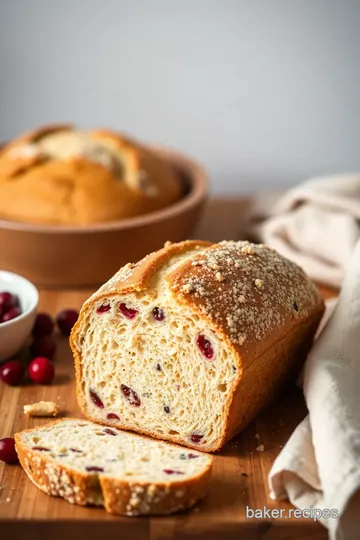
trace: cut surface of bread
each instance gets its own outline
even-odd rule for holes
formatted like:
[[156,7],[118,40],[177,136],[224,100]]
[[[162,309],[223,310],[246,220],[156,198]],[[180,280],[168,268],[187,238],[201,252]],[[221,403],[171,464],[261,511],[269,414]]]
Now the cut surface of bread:
[[181,447],[112,428],[107,428],[82,419],[60,419],[40,427],[21,432],[15,435],[17,452],[22,466],[33,483],[42,490],[50,495],[59,496],[74,504],[84,505],[89,504],[104,506],[109,512],[126,515],[157,514],[165,514],[181,510],[192,506],[207,493],[213,458],[203,453],[191,451]]
[[108,131],[83,131],[65,125],[41,128],[9,143],[0,152],[0,218],[41,223],[48,223],[68,225],[73,224],[85,224],[114,220],[139,215],[162,208],[179,200],[181,196],[181,188],[178,177],[172,166],[158,154],[150,150],[144,146],[117,133]]
[[84,304],[70,339],[75,359],[78,400],[84,414],[95,421],[147,434],[206,451],[215,451],[248,424],[278,392],[287,380],[296,374],[305,359],[324,308],[323,302],[314,286],[301,269],[266,246],[239,242],[225,242],[213,245],[207,242],[188,241],[168,246],[148,256],[137,264],[124,267]]

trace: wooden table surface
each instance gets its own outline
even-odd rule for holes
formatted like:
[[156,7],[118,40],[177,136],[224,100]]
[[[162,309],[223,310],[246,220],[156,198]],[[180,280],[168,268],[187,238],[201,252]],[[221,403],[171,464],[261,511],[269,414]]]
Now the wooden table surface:
[[[293,385],[262,416],[240,435],[221,450],[216,456],[210,492],[207,498],[193,510],[168,517],[136,518],[122,518],[109,515],[104,509],[73,506],[61,499],[50,497],[40,491],[30,482],[20,466],[6,466],[0,463],[0,537],[9,540],[15,539],[38,540],[39,534],[48,536],[52,540],[65,539],[107,540],[133,538],[137,540],[149,539],[154,540],[200,538],[211,540],[215,539],[268,540],[324,540],[328,537],[324,528],[310,519],[250,519],[246,517],[246,506],[255,509],[263,507],[285,509],[293,508],[289,503],[271,501],[268,496],[267,477],[273,461],[297,425],[307,415],[301,391]],[[65,416],[81,416],[76,402],[72,359],[67,339],[58,336],[59,347],[55,358],[56,376],[51,386],[40,386],[28,384],[21,387],[10,387],[0,383],[0,437],[10,436],[19,430],[46,423],[48,419],[29,419],[23,413],[23,405],[40,400],[52,400],[57,402]],[[215,199],[208,204],[201,222],[194,236],[210,240],[237,239],[242,237],[243,226],[249,207],[248,201],[232,199]],[[41,290],[40,309],[54,314],[66,307],[79,308],[92,291],[88,290]],[[261,444],[265,451],[256,451]],[[324,291],[327,297],[332,291]]]

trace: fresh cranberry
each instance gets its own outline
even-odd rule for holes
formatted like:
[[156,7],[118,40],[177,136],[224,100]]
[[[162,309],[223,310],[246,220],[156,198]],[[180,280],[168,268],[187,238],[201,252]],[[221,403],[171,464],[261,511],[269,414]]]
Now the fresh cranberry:
[[119,306],[119,309],[122,314],[128,319],[134,319],[139,312],[135,309],[127,307],[125,303],[121,303]]
[[54,324],[52,318],[48,314],[44,313],[38,313],[35,322],[34,326],[32,330],[32,334],[34,338],[39,338],[43,336],[52,334],[54,328]]
[[130,405],[135,406],[137,407],[141,405],[141,401],[136,392],[127,386],[122,384],[121,387],[121,391],[128,401]]
[[209,340],[203,335],[199,334],[197,338],[197,344],[202,354],[208,359],[212,359],[214,355],[214,351]]
[[58,314],[56,318],[56,322],[61,332],[65,335],[70,335],[72,329],[74,325],[78,319],[79,313],[75,310],[71,309],[67,309],[62,311]]
[[175,474],[179,475],[183,475],[184,473],[185,472],[179,471],[168,469],[164,469],[163,472],[169,475]]
[[15,442],[14,438],[8,438],[10,437],[6,438],[0,439],[0,460],[6,463],[7,464],[14,464],[18,462],[18,458],[15,447]]
[[95,406],[102,409],[104,408],[104,405],[102,401],[98,395],[97,395],[95,391],[91,390],[90,391],[90,396]]
[[74,448],[70,448],[71,451],[75,453],[84,453],[82,451]]
[[107,419],[111,420],[112,419],[121,421],[120,420],[120,419],[118,415],[114,413],[108,413],[107,415]]
[[192,442],[196,444],[200,443],[204,436],[205,435],[195,434],[196,433],[192,434],[190,438],[191,442]]
[[16,318],[22,313],[21,309],[17,307],[12,307],[2,315],[1,322],[7,322]]
[[157,307],[155,307],[152,312],[153,314],[154,319],[160,322],[161,322],[165,319],[165,315],[163,310],[161,308]]
[[39,451],[43,451],[47,452],[51,450],[50,449],[46,447],[39,446],[36,446],[32,447],[32,450]]
[[96,312],[99,314],[101,314],[110,311],[111,307],[109,304],[103,304],[97,308]]
[[105,470],[101,467],[95,466],[87,466],[86,469],[86,471],[91,472],[102,472]]
[[37,357],[31,361],[28,371],[29,372],[29,376],[35,383],[42,384],[49,384],[53,380],[55,371],[54,372],[54,367],[52,363],[48,358],[44,357]]
[[105,428],[107,429],[103,429],[105,430],[103,431],[109,435],[115,436],[117,435],[114,431],[109,428]]
[[15,296],[8,292],[4,291],[5,292],[0,292],[0,309],[1,307],[3,313],[16,306],[18,302],[16,296]]
[[10,360],[2,365],[0,369],[0,379],[7,384],[11,386],[19,385],[24,377],[25,369],[23,365],[20,361],[16,360]]
[[30,352],[33,357],[43,356],[52,359],[56,351],[57,347],[56,341],[53,335],[46,335],[37,339],[31,344],[30,348]]

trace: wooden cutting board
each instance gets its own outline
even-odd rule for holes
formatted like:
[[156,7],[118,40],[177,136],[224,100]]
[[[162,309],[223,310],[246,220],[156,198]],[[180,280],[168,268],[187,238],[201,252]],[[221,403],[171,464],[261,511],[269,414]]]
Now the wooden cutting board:
[[[207,498],[193,510],[169,517],[137,518],[124,518],[111,516],[102,509],[73,506],[61,499],[49,497],[36,488],[28,479],[20,466],[6,466],[0,463],[0,537],[9,540],[38,540],[39,535],[56,540],[85,538],[89,540],[148,539],[155,540],[201,538],[208,540],[222,539],[261,540],[323,540],[327,539],[327,532],[317,523],[310,519],[296,519],[292,517],[280,519],[250,519],[246,517],[246,506],[252,509],[275,508],[288,510],[293,507],[288,503],[271,501],[268,496],[267,477],[274,460],[297,425],[307,414],[301,391],[293,385],[263,415],[239,436],[223,448],[216,456],[210,492]],[[38,386],[29,384],[19,387],[8,387],[0,382],[0,437],[10,436],[20,430],[44,424],[48,419],[29,419],[23,413],[23,405],[40,400],[51,400],[58,403],[64,416],[81,416],[76,401],[72,358],[67,339],[58,335],[58,350],[54,361],[56,376],[51,386]],[[250,204],[240,199],[222,200],[217,199],[210,202],[195,237],[213,240],[240,238],[243,223]],[[79,308],[92,290],[64,291],[42,290],[40,297],[40,309],[54,314],[66,307]],[[323,290],[325,296],[334,295],[332,291]]]

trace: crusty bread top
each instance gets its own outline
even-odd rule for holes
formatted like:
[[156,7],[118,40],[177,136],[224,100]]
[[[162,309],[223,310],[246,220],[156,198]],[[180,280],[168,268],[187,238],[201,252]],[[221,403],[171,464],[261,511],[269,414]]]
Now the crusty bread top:
[[190,255],[165,276],[171,292],[184,307],[188,306],[204,317],[212,328],[216,328],[227,342],[249,362],[260,356],[269,348],[282,339],[297,325],[304,323],[308,318],[316,313],[321,314],[324,309],[324,304],[315,286],[300,267],[283,257],[267,246],[242,242],[227,241],[216,244],[200,241],[186,241],[178,244],[169,243],[164,248],[147,256],[136,264],[129,264],[124,267],[96,292],[84,305],[84,310],[101,299],[128,293],[145,291],[152,295],[151,280],[173,256],[186,252]]
[[181,196],[181,187],[177,173],[171,164],[159,154],[130,138],[114,132],[105,130],[80,131],[69,124],[42,127],[13,140],[0,150],[0,218],[30,222],[68,224],[83,224],[114,220],[139,215],[162,208],[179,200]]

